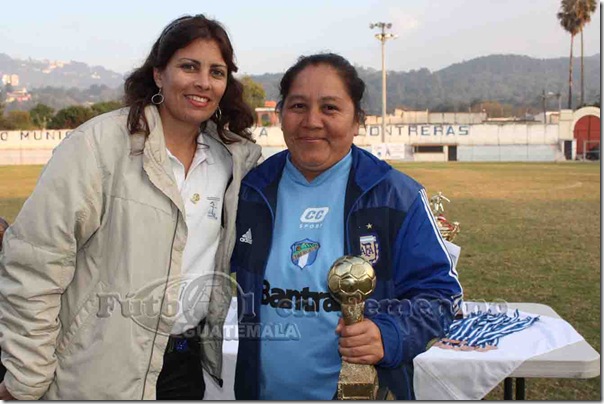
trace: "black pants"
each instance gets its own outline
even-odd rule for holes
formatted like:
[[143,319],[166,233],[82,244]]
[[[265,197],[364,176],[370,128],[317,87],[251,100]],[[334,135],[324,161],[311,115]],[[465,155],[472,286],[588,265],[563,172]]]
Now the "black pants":
[[185,338],[170,336],[164,356],[163,366],[157,381],[156,390],[156,396],[157,400],[202,400],[205,392],[205,385],[203,377],[203,372],[201,363],[199,337]]

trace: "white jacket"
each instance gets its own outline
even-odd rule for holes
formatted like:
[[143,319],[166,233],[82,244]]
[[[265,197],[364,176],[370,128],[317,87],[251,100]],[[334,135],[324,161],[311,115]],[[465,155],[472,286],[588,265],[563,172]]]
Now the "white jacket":
[[[164,351],[174,318],[169,315],[169,303],[174,301],[180,280],[182,255],[187,238],[184,207],[170,167],[160,118],[156,106],[148,106],[145,111],[151,132],[149,136],[129,135],[126,128],[127,108],[99,116],[79,127],[60,143],[14,223],[5,234],[0,261],[0,342],[3,363],[8,370],[4,380],[8,389],[17,399],[124,400],[155,399],[156,382],[162,367]],[[261,154],[260,146],[241,138],[239,142],[226,145],[233,158],[233,176],[225,195],[220,245],[218,249],[206,328],[215,338],[202,338],[203,365],[210,374],[219,380],[222,367],[222,326],[230,302],[231,288],[229,260],[234,246],[237,200],[241,179],[257,162]],[[214,123],[209,123],[205,132],[218,139]]]

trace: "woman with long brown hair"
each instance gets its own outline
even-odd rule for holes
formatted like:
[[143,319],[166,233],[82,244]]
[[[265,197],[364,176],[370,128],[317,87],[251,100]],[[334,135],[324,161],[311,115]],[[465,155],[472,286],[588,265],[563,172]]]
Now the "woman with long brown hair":
[[177,18],[163,30],[143,65],[130,74],[125,83],[125,108],[95,118],[76,129],[57,147],[31,195],[5,236],[5,251],[0,256],[0,344],[7,373],[0,387],[0,398],[77,400],[202,399],[205,391],[202,367],[221,385],[222,351],[222,326],[230,301],[229,262],[233,247],[236,210],[241,178],[256,164],[262,152],[251,140],[252,112],[242,99],[243,86],[232,76],[237,69],[229,36],[218,22],[198,15]]

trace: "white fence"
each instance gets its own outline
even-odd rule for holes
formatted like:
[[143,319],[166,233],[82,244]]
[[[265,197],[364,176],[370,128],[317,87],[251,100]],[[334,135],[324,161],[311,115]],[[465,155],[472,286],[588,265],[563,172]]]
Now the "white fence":
[[[475,125],[455,124],[399,124],[387,126],[385,143],[396,145],[405,145],[403,149],[412,151],[405,154],[405,159],[412,161],[446,161],[448,147],[457,146],[457,161],[553,161],[561,159],[561,138],[558,124],[524,123],[484,124]],[[51,156],[53,150],[68,134],[70,130],[46,130],[44,131],[0,131],[0,165],[29,164],[45,164]],[[265,157],[286,148],[280,127],[259,127],[254,129],[254,137],[263,148]],[[369,150],[381,144],[381,125],[366,125],[354,139],[355,144]],[[412,146],[435,145],[443,146],[443,151],[432,156],[413,154]]]

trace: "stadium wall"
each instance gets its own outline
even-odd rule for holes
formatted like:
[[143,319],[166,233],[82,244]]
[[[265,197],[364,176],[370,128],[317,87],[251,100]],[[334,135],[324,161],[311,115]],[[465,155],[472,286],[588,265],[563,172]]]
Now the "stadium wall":
[[[563,110],[560,115],[560,121],[556,124],[531,122],[484,122],[479,124],[435,123],[391,124],[386,127],[385,145],[381,139],[381,126],[376,124],[366,125],[354,139],[355,144],[388,159],[399,159],[409,161],[553,161],[564,160],[564,142],[573,141],[573,126],[577,121],[576,117],[585,113],[580,110],[574,112]],[[43,130],[41,131],[0,131],[0,165],[31,164],[45,164],[52,155],[52,150],[69,134],[69,130]],[[284,149],[285,145],[280,127],[256,127],[253,132],[254,138],[263,148],[265,157]]]

